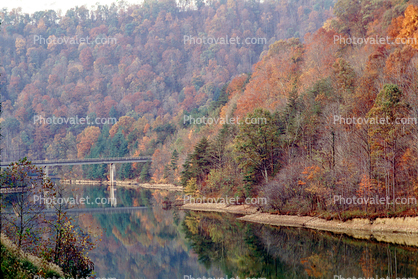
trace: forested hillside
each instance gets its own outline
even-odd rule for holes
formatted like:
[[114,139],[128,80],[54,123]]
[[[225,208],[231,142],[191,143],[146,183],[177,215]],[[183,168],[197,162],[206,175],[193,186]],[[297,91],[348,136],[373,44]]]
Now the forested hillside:
[[[4,133],[2,161],[15,160],[26,155],[31,159],[52,159],[137,156],[152,156],[153,163],[124,165],[118,169],[119,178],[182,184],[188,194],[209,196],[238,195],[244,197],[266,196],[269,201],[266,209],[278,212],[307,214],[332,208],[337,213],[349,207],[333,204],[332,196],[364,196],[417,197],[418,153],[416,124],[394,124],[395,119],[417,118],[418,111],[416,43],[393,43],[395,38],[403,39],[418,38],[418,1],[395,0],[283,1],[213,1],[177,2],[170,1],[146,1],[140,5],[98,6],[94,9],[76,8],[61,16],[53,11],[24,15],[15,10],[1,12],[0,53],[0,77],[3,111],[1,122]],[[63,117],[117,118],[117,123],[112,125],[83,125],[35,123],[34,118]],[[221,37],[262,38],[253,44],[208,44],[188,43],[185,38]],[[197,124],[189,120],[203,118],[265,119],[261,124]],[[74,173],[92,179],[105,179],[108,174],[106,166],[93,166],[80,169],[74,168]],[[89,37],[93,43],[42,43],[41,38],[82,38]],[[385,124],[351,124],[340,120],[358,118],[384,118],[390,120]],[[387,43],[341,43],[341,38],[391,38]],[[393,207],[389,210],[414,215],[409,206]],[[372,212],[389,212],[388,205],[373,206]],[[98,45],[96,38],[117,40]],[[367,213],[368,206],[353,206]]]
[[[355,216],[375,216],[416,215],[417,179],[417,115],[418,111],[416,50],[418,45],[417,3],[405,1],[342,1],[337,2],[334,8],[335,16],[324,23],[323,27],[315,32],[306,34],[303,41],[296,38],[274,42],[249,74],[235,76],[225,89],[228,100],[218,111],[208,115],[214,117],[236,117],[242,119],[241,125],[196,125],[188,136],[189,142],[198,141],[182,167],[181,180],[187,194],[198,196],[238,195],[242,197],[266,197],[269,203],[263,209],[284,214],[319,214],[323,217],[346,219]],[[166,152],[167,175],[161,177],[170,179],[169,151],[180,148],[175,145]],[[266,119],[263,123],[249,124],[243,121],[247,119]],[[348,43],[349,39],[362,38],[363,44]],[[381,38],[385,38],[384,43],[375,43]],[[340,43],[340,38],[347,39],[346,43]],[[354,197],[363,199],[356,204]],[[385,202],[377,201],[384,196]]]
[[[205,5],[200,1],[190,4],[172,1],[146,1],[141,5],[127,5],[122,2],[111,6],[97,6],[95,10],[78,7],[61,16],[54,11],[38,12],[32,15],[22,14],[17,10],[1,12],[0,55],[1,91],[3,106],[2,124],[4,128],[3,161],[16,160],[26,155],[31,159],[42,159],[108,156],[153,155],[160,146],[179,129],[173,119],[193,110],[203,113],[213,109],[219,99],[221,89],[232,77],[245,72],[251,72],[252,66],[273,41],[295,36],[300,38],[307,32],[315,31],[332,13],[332,0],[318,1],[313,5],[304,1],[286,2],[228,1],[214,1]],[[117,125],[52,125],[34,122],[36,116],[49,117],[116,117],[119,121]],[[219,37],[262,38],[264,43],[233,45],[184,43],[187,37]],[[72,43],[68,40],[89,37],[90,43]],[[97,44],[95,39],[113,39],[107,43]],[[51,43],[59,39],[68,39],[63,43]]]

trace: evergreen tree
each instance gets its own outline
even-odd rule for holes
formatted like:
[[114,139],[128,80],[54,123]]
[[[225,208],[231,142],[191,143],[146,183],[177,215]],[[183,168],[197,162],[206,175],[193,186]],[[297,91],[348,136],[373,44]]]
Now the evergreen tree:
[[[111,141],[110,152],[110,157],[124,157],[129,153],[128,148],[128,144],[125,138],[120,130],[115,134],[115,135]],[[118,174],[119,179],[129,178],[130,174],[129,175],[131,168],[130,164],[122,164],[122,165],[117,172]]]
[[142,168],[140,175],[140,178],[142,182],[148,182],[151,178],[150,171],[151,167],[151,163],[150,162],[146,162]]
[[183,164],[183,169],[181,179],[181,185],[186,186],[188,182],[191,178],[196,178],[196,182],[200,185],[206,178],[210,171],[210,167],[212,166],[212,159],[209,152],[210,150],[210,146],[209,142],[205,136],[200,141],[196,146],[194,152],[190,155],[188,157],[184,165]]
[[112,118],[118,119],[118,114],[115,108],[113,107],[115,106],[112,106],[109,112],[109,117]]
[[[108,151],[108,138],[107,138],[109,134],[108,130],[109,130],[107,126],[105,126],[102,131],[95,144],[92,148],[90,152],[85,158],[103,158],[109,157],[105,155],[107,155]],[[107,164],[96,164],[94,165],[83,165],[83,171],[88,179],[105,179],[107,171]]]
[[209,151],[213,165],[217,168],[219,168],[223,167],[227,160],[226,149],[227,144],[230,139],[234,137],[235,133],[234,135],[233,128],[229,125],[225,124],[221,129],[210,146]]
[[110,148],[110,156],[108,157],[123,157],[128,154],[128,144],[123,135],[121,131],[118,131],[115,135],[111,141]]
[[371,124],[369,129],[370,143],[372,154],[373,171],[374,179],[376,179],[386,186],[386,196],[392,195],[393,200],[399,183],[397,175],[399,172],[401,158],[408,146],[403,143],[402,139],[411,132],[408,125],[398,125],[397,120],[408,117],[410,110],[410,106],[402,101],[403,94],[396,84],[385,84],[383,88],[379,93],[376,98],[374,105],[367,115],[370,119],[385,120],[384,124],[380,123]]
[[267,110],[258,109],[253,113],[247,114],[247,119],[258,119],[259,123],[255,124],[247,124],[243,123],[240,127],[239,133],[235,139],[235,154],[236,161],[244,172],[245,181],[247,184],[247,195],[252,195],[251,186],[263,181],[268,182],[268,178],[277,173],[280,163],[280,131],[277,127],[277,122],[274,116]]
[[179,155],[176,149],[175,149],[172,154],[171,159],[170,166],[173,171],[175,171],[177,168],[177,163],[179,156]]
[[132,177],[132,167],[131,163],[122,164],[122,165],[120,169],[120,176],[118,176],[122,179],[131,179]]
[[183,167],[183,169],[181,173],[181,185],[185,188],[188,182],[193,176],[193,174],[191,170],[192,169],[191,162],[190,154],[186,159],[186,160],[182,167]]

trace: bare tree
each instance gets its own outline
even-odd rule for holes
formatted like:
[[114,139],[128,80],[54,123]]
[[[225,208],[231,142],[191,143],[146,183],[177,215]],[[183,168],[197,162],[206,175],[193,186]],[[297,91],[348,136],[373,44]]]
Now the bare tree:
[[42,226],[40,226],[40,220],[42,220],[43,210],[45,206],[43,202],[44,194],[47,190],[53,186],[50,180],[44,180],[42,169],[31,164],[31,162],[24,158],[6,168],[2,173],[1,179],[4,191],[8,194],[3,197],[4,206],[10,209],[8,214],[4,214],[4,218],[5,224],[4,228],[8,236],[15,242],[19,249],[23,248],[26,250],[34,249],[33,243],[38,243],[34,240],[38,238],[42,230]]

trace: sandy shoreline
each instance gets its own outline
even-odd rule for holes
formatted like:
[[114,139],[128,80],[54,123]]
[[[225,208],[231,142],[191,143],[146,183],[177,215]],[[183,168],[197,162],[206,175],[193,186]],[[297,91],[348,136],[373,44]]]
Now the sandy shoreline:
[[187,203],[180,207],[186,210],[202,211],[211,212],[215,212],[228,213],[245,215],[248,214],[253,214],[257,212],[256,208],[248,206],[240,205],[233,205],[227,206],[224,204],[220,204],[222,203],[217,204],[213,203],[214,204],[206,203],[202,204],[196,203]]
[[269,225],[276,226],[280,226],[306,228],[331,232],[333,233],[344,234],[356,238],[369,240],[374,239],[378,241],[402,245],[414,246],[418,246],[418,217],[381,218],[378,218],[372,222],[366,219],[355,219],[345,222],[333,220],[331,221],[315,217],[303,216],[277,215],[257,212],[255,208],[241,205],[231,206],[227,206],[224,204],[187,204],[182,206],[182,209],[188,210],[221,212],[245,215],[237,219],[244,221]]
[[[184,187],[180,186],[177,186],[173,184],[157,184],[143,183],[139,183],[135,181],[116,181],[115,180],[114,185],[119,186],[126,188],[133,189],[143,188],[150,189],[156,189],[174,191],[182,191]],[[77,184],[98,185],[110,185],[109,181],[84,180],[62,180],[62,183],[67,184],[74,184],[79,185]]]
[[127,188],[136,189],[138,188],[155,189],[173,191],[183,191],[183,187],[182,186],[178,186],[171,184],[157,184],[139,183],[135,183],[137,184],[119,185]]

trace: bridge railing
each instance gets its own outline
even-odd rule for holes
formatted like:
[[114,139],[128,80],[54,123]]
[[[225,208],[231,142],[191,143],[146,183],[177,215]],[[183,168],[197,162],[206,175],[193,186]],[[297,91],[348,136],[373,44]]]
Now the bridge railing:
[[[133,162],[148,161],[152,161],[151,157],[116,157],[112,158],[98,158],[76,159],[69,159],[47,160],[37,160],[31,161],[32,164],[37,165],[52,165],[69,164],[73,163],[76,164],[80,163],[99,162],[103,162],[103,164],[110,163]],[[11,164],[16,162],[1,162],[0,167],[7,167]]]

